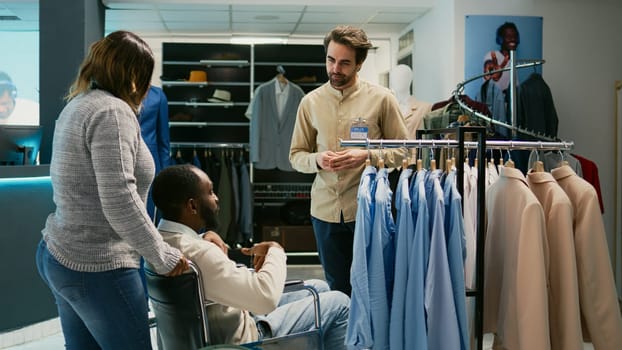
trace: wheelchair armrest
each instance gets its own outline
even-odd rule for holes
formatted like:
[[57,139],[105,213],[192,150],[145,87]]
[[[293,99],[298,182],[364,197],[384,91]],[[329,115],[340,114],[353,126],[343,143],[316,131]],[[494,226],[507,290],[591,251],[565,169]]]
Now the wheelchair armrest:
[[306,285],[303,280],[298,279],[296,280],[289,280],[285,282],[284,293],[305,290],[313,297],[314,310],[315,316],[315,329],[321,329],[320,310],[320,305],[319,294],[315,288],[310,285]]
[[300,279],[295,279],[297,280],[289,280],[285,281],[283,293],[291,292],[296,291],[304,289],[304,281]]

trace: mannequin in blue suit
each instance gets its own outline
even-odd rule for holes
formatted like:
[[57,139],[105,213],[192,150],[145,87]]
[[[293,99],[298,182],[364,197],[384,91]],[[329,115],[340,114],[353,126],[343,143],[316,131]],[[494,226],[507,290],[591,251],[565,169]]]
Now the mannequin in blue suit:
[[[154,159],[155,165],[155,173],[156,175],[164,168],[171,164],[170,153],[170,141],[168,107],[168,102],[166,96],[161,88],[155,86],[151,86],[142,104],[142,108],[139,116],[139,120],[142,136]],[[147,203],[147,209],[150,216],[154,218],[155,207],[152,200],[150,191]]]

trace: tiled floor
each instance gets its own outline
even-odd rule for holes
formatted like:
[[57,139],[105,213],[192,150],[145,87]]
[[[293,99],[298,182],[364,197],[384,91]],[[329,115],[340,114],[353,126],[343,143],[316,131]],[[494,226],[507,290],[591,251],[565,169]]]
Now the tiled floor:
[[[60,331],[56,333],[35,341],[11,347],[5,348],[0,347],[0,349],[15,350],[41,350],[64,349],[64,340],[61,332]],[[491,350],[492,339],[491,335],[485,335],[484,338],[483,349],[487,350]],[[154,349],[156,349],[155,330],[152,330],[152,344],[154,344]],[[584,344],[584,350],[594,350],[594,347],[590,344]]]
[[[51,350],[64,348],[64,339],[60,327],[60,323],[58,319],[54,319],[45,322],[12,332],[0,334],[0,349],[15,350]],[[290,265],[288,268],[288,279],[297,279],[324,278],[322,270],[319,265]],[[491,349],[492,339],[490,335],[484,336],[483,348],[487,350]],[[584,350],[594,350],[592,344],[584,344]],[[152,342],[156,347],[155,334],[155,328],[152,331]],[[25,339],[32,339],[26,342]]]

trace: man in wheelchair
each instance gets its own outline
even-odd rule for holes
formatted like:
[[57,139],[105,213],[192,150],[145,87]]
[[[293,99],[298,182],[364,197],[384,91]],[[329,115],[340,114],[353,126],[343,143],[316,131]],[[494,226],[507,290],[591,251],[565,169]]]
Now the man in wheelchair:
[[[198,267],[202,276],[205,298],[217,304],[208,307],[207,314],[211,344],[242,344],[273,337],[279,337],[313,329],[315,322],[315,309],[312,297],[304,291],[282,293],[286,277],[286,256],[283,248],[276,242],[269,241],[259,243],[250,248],[243,248],[242,253],[251,256],[254,270],[238,265],[227,257],[227,248],[220,236],[211,230],[217,226],[218,198],[213,189],[213,185],[208,175],[200,169],[190,164],[168,166],[157,175],[152,185],[153,199],[162,216],[158,228],[167,243],[177,248]],[[321,330],[324,349],[345,349],[344,341],[346,332],[350,298],[340,291],[330,291],[326,282],[318,280],[304,281],[316,288],[319,294]],[[198,234],[207,229],[203,236]]]

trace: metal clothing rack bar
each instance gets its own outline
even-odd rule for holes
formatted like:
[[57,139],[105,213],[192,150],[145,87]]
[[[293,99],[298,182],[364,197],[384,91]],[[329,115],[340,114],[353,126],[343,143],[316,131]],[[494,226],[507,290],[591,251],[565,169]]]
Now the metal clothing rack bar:
[[[478,148],[480,142],[474,141],[463,141],[462,144],[457,140],[448,139],[432,140],[427,139],[405,140],[384,140],[376,139],[372,140],[369,139],[365,140],[340,140],[340,146],[345,147],[387,148],[407,147],[405,148],[460,148],[473,149]],[[485,145],[486,149],[517,150],[572,150],[574,146],[574,142],[564,141],[516,141],[494,140],[486,140]],[[443,129],[443,133],[452,133],[451,129]],[[458,129],[464,129],[464,127]]]
[[[463,87],[467,84],[471,82],[479,79],[485,76],[491,75],[495,73],[507,71],[511,70],[511,67],[506,67],[500,69],[483,73],[472,77],[458,84],[457,91],[462,91]],[[519,69],[538,66],[547,62],[544,60],[521,60],[514,66]]]
[[206,142],[171,142],[169,147],[182,148],[248,148],[248,143],[228,143]]
[[[510,66],[500,69],[480,74],[459,83],[453,93],[455,101],[464,109],[468,111],[477,117],[493,124],[501,126],[512,131],[512,139],[515,139],[518,133],[534,137],[541,140],[553,141],[556,139],[548,135],[544,135],[533,131],[522,129],[517,126],[516,89],[516,70],[519,69],[538,66],[544,64],[546,60],[515,60],[514,51],[510,51]],[[460,96],[463,92],[465,85],[471,82],[492,74],[506,71],[510,71],[510,84],[508,88],[510,93],[510,97],[511,125],[491,118],[477,111],[461,100]]]

